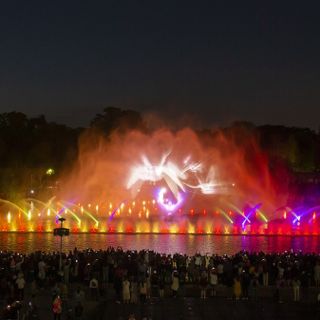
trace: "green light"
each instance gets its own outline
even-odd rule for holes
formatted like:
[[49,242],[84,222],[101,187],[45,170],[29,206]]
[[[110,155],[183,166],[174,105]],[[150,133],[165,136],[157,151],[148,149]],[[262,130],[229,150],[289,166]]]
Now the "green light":
[[54,169],[50,168],[46,171],[46,174],[50,176],[54,174],[55,173]]

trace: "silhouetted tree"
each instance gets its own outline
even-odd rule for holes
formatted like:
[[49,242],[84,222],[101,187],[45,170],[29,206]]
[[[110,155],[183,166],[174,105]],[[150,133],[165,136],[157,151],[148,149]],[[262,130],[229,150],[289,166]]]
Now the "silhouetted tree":
[[132,110],[123,110],[119,108],[113,107],[109,107],[105,108],[102,114],[97,114],[91,123],[91,128],[97,129],[103,133],[108,136],[111,132],[116,130],[121,133],[123,133],[129,130],[135,129],[145,131],[146,129],[143,119],[140,113],[136,111]]
[[54,167],[57,172],[68,164],[72,166],[72,162],[77,158],[77,144],[81,129],[73,129],[66,126],[47,122],[44,116],[41,116],[29,119],[22,113],[18,112],[0,113],[0,193],[10,198],[30,187],[32,180],[34,186],[38,187],[41,185],[42,177],[48,167]]

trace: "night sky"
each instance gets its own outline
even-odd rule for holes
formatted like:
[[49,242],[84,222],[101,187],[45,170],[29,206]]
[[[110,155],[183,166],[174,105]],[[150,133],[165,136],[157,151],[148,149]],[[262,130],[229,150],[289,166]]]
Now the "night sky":
[[105,107],[110,105],[149,113],[154,112],[170,120],[182,118],[191,119],[199,126],[226,125],[236,120],[252,121],[256,124],[279,124],[317,129],[320,123],[320,1],[213,1],[155,1],[116,0],[94,1],[21,1],[7,0],[0,3],[0,112],[21,111],[32,117],[43,113],[50,120],[74,126],[87,125],[92,118]]

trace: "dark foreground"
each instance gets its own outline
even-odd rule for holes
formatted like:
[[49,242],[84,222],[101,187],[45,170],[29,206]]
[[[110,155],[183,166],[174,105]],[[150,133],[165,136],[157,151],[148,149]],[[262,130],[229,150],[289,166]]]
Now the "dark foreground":
[[279,320],[300,319],[320,319],[320,306],[302,303],[276,303],[269,301],[234,301],[221,298],[202,300],[198,298],[191,298],[166,299],[162,301],[152,301],[148,304],[139,306],[106,304],[101,312],[101,316],[95,319],[128,319],[130,314],[134,314],[137,320],[146,317],[148,319],[171,320],[181,319],[189,320],[204,319],[231,320],[244,319],[248,320],[252,319],[267,320],[275,319]]
[[[290,288],[281,289],[280,300],[276,301],[273,296],[275,288],[271,287],[265,288],[261,288],[255,298],[252,297],[247,300],[241,300],[237,301],[232,298],[232,292],[231,288],[221,287],[218,291],[218,296],[204,299],[200,299],[197,290],[185,288],[179,292],[179,297],[166,297],[162,299],[158,297],[153,297],[144,303],[132,304],[117,303],[115,300],[115,293],[111,284],[104,296],[100,296],[97,301],[92,299],[88,290],[84,287],[86,297],[83,303],[84,311],[82,317],[76,318],[74,314],[74,307],[75,303],[72,293],[72,287],[69,293],[69,297],[63,301],[63,312],[60,320],[74,319],[91,320],[102,320],[106,319],[115,320],[124,320],[129,319],[130,315],[134,315],[136,320],[148,319],[169,320],[177,320],[181,319],[190,320],[203,319],[232,320],[243,319],[248,320],[252,319],[267,320],[275,319],[280,320],[292,320],[309,319],[316,320],[320,319],[320,304],[317,300],[317,294],[319,290],[315,288],[310,288],[305,292],[300,302],[293,302]],[[40,319],[42,320],[53,319],[51,308],[52,302],[52,296],[50,290],[42,290],[37,293],[36,297],[32,298],[30,292],[26,292],[24,304],[20,312],[20,319]],[[27,316],[28,305],[30,301],[37,307],[37,312],[33,315]],[[5,307],[5,302],[1,300],[1,307]]]

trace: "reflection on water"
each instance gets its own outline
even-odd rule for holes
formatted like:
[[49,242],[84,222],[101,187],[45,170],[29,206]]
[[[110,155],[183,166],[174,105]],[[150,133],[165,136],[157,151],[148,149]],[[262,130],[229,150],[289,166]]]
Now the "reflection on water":
[[[96,249],[105,249],[109,246],[117,247],[119,246],[125,249],[133,249],[137,250],[148,249],[164,253],[173,253],[177,252],[181,253],[192,254],[199,252],[203,253],[232,254],[241,250],[272,252],[280,252],[292,249],[296,251],[301,250],[304,252],[313,252],[320,253],[320,236],[303,236],[299,237],[277,236],[228,236],[206,235],[183,235],[161,234],[88,234],[73,234],[63,239],[63,247],[64,251],[71,250],[75,247],[79,249],[91,248]],[[21,252],[31,252],[36,250],[55,251],[59,250],[60,238],[47,233],[0,233],[0,250],[9,250]]]

